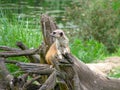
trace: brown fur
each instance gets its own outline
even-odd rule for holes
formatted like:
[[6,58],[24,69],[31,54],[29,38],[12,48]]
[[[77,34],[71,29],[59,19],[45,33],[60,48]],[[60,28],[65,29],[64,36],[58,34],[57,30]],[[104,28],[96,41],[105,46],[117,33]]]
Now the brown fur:
[[57,49],[55,45],[55,43],[53,43],[49,49],[46,55],[46,62],[51,65],[52,65],[52,61],[51,61],[57,54]]

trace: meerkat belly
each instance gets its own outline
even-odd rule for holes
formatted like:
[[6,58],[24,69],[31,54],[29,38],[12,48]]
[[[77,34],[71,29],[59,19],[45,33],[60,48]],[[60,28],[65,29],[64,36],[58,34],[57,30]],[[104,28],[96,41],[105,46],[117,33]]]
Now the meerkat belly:
[[67,46],[63,46],[59,47],[60,52],[65,55],[66,53],[70,53],[70,48]]
[[57,50],[54,42],[51,47],[49,49],[47,53],[45,59],[46,57],[46,62],[50,65],[52,65],[52,60],[56,57],[57,53]]

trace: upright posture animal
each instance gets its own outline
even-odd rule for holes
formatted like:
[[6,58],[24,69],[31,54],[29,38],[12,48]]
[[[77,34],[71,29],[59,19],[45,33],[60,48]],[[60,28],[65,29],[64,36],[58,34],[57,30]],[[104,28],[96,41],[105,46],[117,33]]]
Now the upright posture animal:
[[70,53],[69,45],[69,41],[65,34],[62,30],[58,29],[54,31],[50,34],[55,40],[53,44],[52,44],[47,53],[45,59],[46,57],[46,62],[51,65],[53,65],[52,59],[53,61],[54,59],[57,60],[54,58],[58,57],[57,61],[58,59],[62,59],[62,55],[65,55],[66,53]]

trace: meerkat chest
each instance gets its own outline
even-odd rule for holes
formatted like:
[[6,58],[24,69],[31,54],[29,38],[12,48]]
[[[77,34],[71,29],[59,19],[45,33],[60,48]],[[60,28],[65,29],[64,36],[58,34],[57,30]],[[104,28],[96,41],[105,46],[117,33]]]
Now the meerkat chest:
[[69,50],[68,43],[67,42],[63,40],[64,41],[56,42],[57,44],[56,45],[58,46],[56,46],[59,53],[64,54],[71,52]]

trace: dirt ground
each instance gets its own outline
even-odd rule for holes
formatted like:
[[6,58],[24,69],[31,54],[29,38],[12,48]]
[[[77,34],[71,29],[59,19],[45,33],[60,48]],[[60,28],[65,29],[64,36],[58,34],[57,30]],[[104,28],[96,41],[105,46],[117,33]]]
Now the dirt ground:
[[112,73],[112,70],[118,67],[120,67],[120,57],[116,56],[112,57],[110,57],[106,58],[103,62],[101,59],[98,63],[93,63],[87,64],[89,68],[95,72],[97,73],[95,74],[101,74],[107,76],[111,71]]

